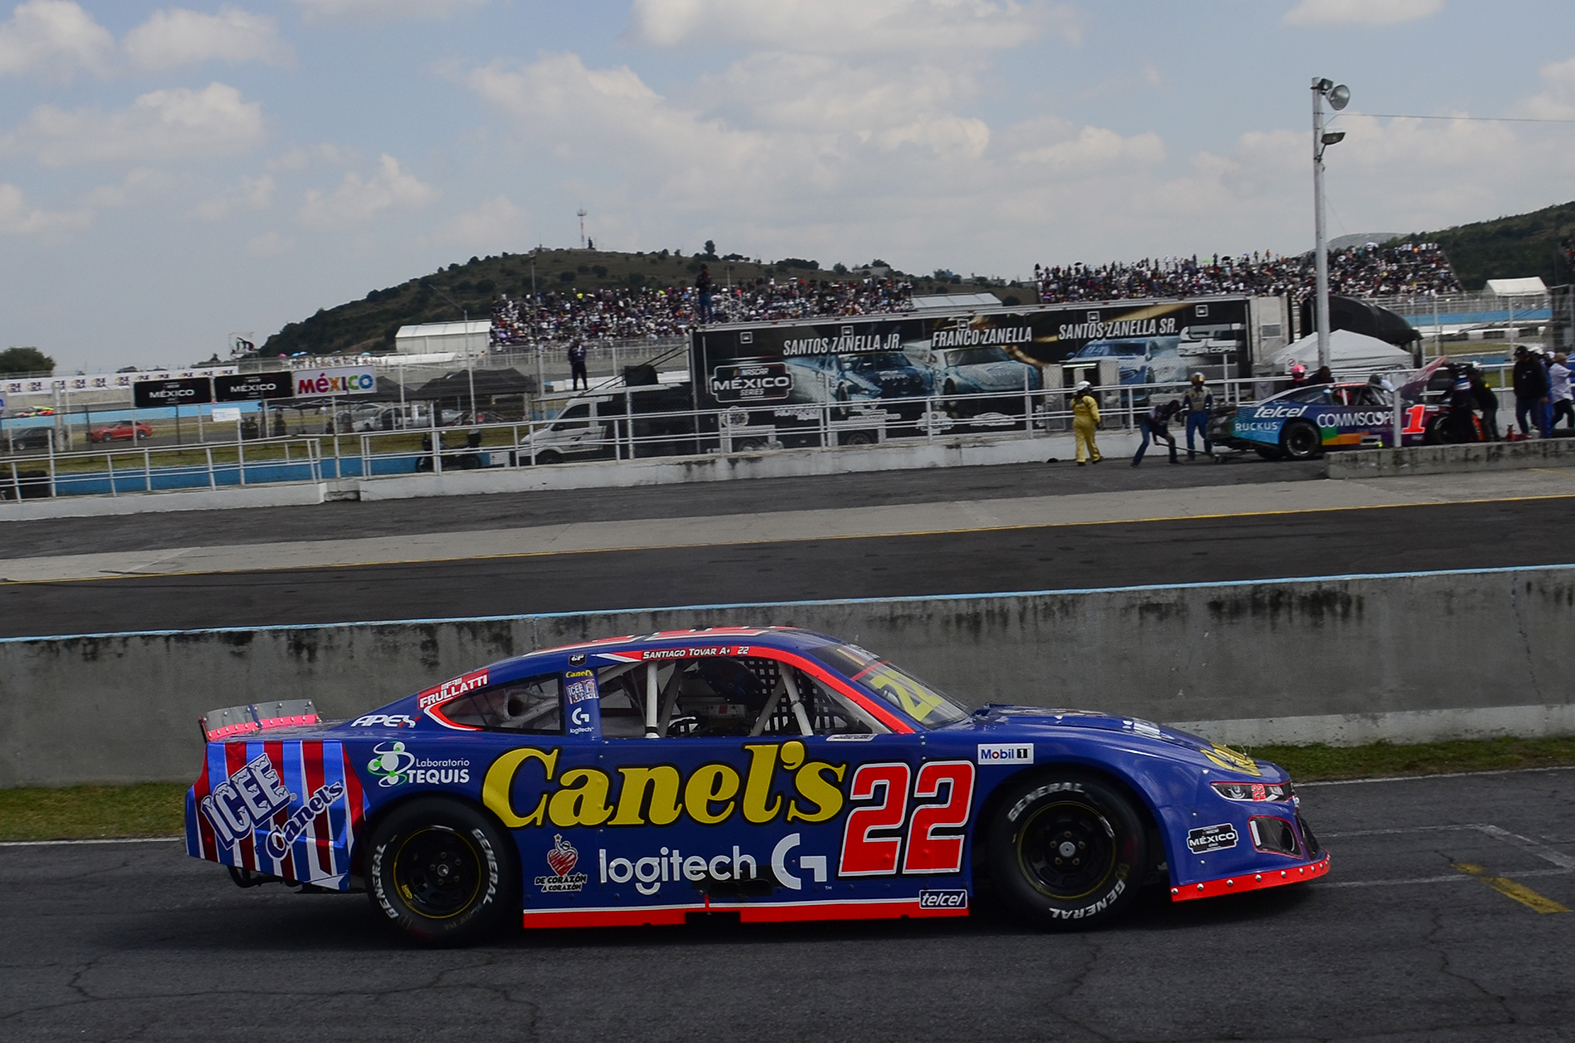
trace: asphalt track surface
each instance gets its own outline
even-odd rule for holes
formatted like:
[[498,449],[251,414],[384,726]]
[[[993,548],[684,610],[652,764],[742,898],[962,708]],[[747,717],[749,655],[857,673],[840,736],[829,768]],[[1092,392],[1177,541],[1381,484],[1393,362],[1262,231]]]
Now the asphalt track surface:
[[0,636],[10,637],[227,626],[290,625],[380,620],[474,617],[629,608],[743,604],[842,598],[964,594],[1570,563],[1570,528],[1575,499],[1558,498],[997,530],[427,562],[6,585],[0,601]]
[[466,531],[579,522],[699,517],[828,507],[853,508],[890,504],[913,504],[1311,480],[1323,478],[1322,463],[1265,462],[1254,457],[1220,465],[1203,460],[1173,467],[1151,453],[1137,470],[1114,458],[1101,466],[1080,468],[1071,463],[940,468],[788,478],[703,482],[675,485],[487,495],[110,517],[70,518],[0,523],[0,559],[197,545],[222,545]]
[[1041,934],[988,907],[963,920],[846,925],[702,926],[515,933],[485,947],[455,951],[418,950],[379,922],[362,895],[299,895],[275,886],[236,890],[218,867],[188,859],[179,842],[41,847],[0,846],[0,887],[9,898],[0,1008],[0,1036],[10,1041],[320,1039],[341,1041],[740,1041],[1218,1040],[1511,1041],[1568,1040],[1575,1011],[1575,773],[1575,768],[1302,788],[1303,809],[1334,857],[1330,877],[1304,886],[1173,905],[1158,891],[1108,930]]

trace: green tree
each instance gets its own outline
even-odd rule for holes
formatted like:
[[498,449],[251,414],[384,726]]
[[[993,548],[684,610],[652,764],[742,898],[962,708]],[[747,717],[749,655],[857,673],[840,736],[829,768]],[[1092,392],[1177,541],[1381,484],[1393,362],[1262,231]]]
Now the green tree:
[[34,346],[12,347],[0,353],[0,375],[20,375],[34,373],[53,373],[56,363],[54,359],[46,355]]

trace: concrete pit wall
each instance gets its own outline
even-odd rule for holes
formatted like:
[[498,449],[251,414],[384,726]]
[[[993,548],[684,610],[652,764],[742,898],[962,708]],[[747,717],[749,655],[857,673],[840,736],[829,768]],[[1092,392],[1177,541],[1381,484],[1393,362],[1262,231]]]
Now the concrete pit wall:
[[1005,596],[822,602],[735,608],[589,613],[495,619],[0,640],[0,787],[188,779],[199,765],[198,715],[211,708],[264,699],[310,697],[326,717],[350,717],[485,663],[532,650],[599,636],[736,623],[792,624],[839,635],[884,653],[964,700],[1091,708],[1186,725],[1226,742],[1422,740],[1490,735],[1575,733],[1570,681],[1575,664],[1575,571],[1569,567],[1137,588]]

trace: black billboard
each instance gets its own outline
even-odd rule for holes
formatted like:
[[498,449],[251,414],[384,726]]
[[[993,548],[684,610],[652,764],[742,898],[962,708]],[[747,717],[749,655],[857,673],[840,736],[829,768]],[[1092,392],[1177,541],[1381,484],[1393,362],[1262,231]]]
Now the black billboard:
[[852,402],[933,395],[1015,394],[1041,389],[1039,367],[1049,364],[1096,368],[1101,359],[1115,360],[1122,384],[1183,384],[1190,373],[1201,370],[1213,377],[1251,373],[1246,298],[1221,297],[1204,300],[1083,303],[929,315],[905,314],[779,322],[767,325],[710,327],[693,334],[693,357],[698,385],[711,404]]
[[186,378],[162,381],[140,381],[133,384],[133,401],[136,408],[154,408],[201,404],[212,401],[212,386],[209,378]]
[[287,371],[242,375],[222,376],[214,378],[214,401],[221,402],[250,401],[289,398],[293,396],[292,374]]

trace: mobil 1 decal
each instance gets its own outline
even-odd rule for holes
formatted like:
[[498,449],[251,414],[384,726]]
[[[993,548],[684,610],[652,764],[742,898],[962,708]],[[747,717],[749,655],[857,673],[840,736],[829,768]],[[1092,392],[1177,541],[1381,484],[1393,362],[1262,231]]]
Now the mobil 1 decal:
[[[573,749],[524,747],[504,752],[486,769],[482,802],[508,827],[521,832],[522,849],[540,849],[546,866],[534,887],[544,895],[626,886],[647,897],[674,887],[718,893],[808,892],[829,887],[831,878],[919,876],[962,873],[977,769],[971,760],[938,760],[919,764],[878,758],[881,746],[793,740],[689,743],[660,750],[631,741],[627,764],[613,764]],[[855,749],[870,759],[860,762],[847,758]]]

